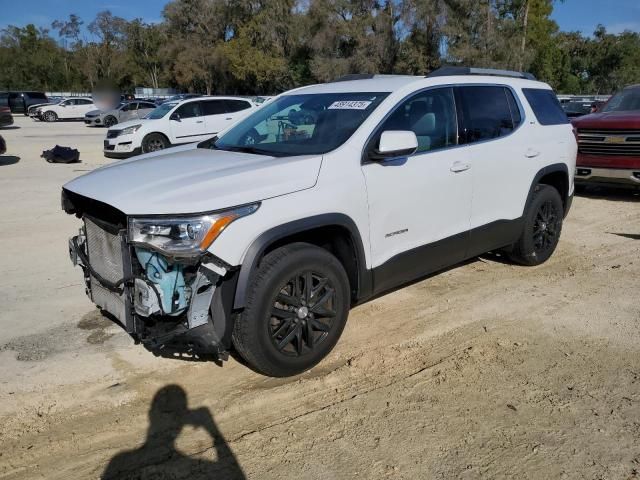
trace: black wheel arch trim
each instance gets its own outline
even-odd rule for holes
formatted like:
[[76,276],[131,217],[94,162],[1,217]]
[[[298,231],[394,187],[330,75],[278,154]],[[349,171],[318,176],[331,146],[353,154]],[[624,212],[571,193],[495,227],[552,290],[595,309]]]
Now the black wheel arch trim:
[[544,167],[538,171],[533,180],[524,206],[523,215],[524,215],[532,200],[535,191],[535,187],[539,184],[541,179],[547,175],[552,173],[559,172],[566,174],[567,186],[567,190],[564,194],[560,192],[562,199],[565,212],[565,217],[571,204],[569,192],[569,179],[570,179],[568,167],[565,163],[555,163]]
[[253,273],[257,270],[260,260],[269,246],[276,242],[292,235],[303,233],[307,231],[323,227],[341,227],[346,229],[350,234],[357,261],[358,282],[355,287],[357,292],[357,299],[365,298],[371,296],[372,285],[370,271],[367,270],[365,252],[361,236],[356,224],[348,215],[340,213],[327,213],[297,220],[274,227],[261,234],[250,246],[241,265],[238,277],[233,306],[235,310],[244,308],[248,286]]

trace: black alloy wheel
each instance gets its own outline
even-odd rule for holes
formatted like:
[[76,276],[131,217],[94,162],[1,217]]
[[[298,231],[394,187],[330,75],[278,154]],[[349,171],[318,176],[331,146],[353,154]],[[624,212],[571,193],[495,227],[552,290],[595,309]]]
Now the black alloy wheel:
[[556,246],[558,239],[561,213],[557,211],[556,206],[550,199],[541,204],[537,212],[536,218],[534,222],[533,235],[533,242],[535,250],[538,255],[543,255],[549,249]]

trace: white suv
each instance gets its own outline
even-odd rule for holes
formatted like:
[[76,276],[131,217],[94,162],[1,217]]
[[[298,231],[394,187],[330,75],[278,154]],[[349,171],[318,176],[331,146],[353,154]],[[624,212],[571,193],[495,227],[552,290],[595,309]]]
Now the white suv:
[[36,109],[36,116],[47,122],[54,122],[60,119],[70,120],[71,119],[84,119],[85,114],[97,108],[91,98],[69,98],[63,100],[56,104],[44,105]]
[[157,151],[176,145],[201,141],[214,135],[228,127],[235,121],[247,115],[256,105],[249,100],[239,97],[199,97],[191,99],[163,103],[147,114],[143,120],[136,119],[118,124],[109,129],[104,140],[104,156],[111,158],[125,158],[135,155]]
[[352,306],[411,281],[485,252],[500,250],[523,265],[540,265],[554,253],[571,202],[577,145],[571,127],[550,87],[522,74],[445,68],[426,77],[381,76],[303,87],[280,95],[216,138],[192,146],[146,155],[99,169],[67,183],[63,189],[63,208],[84,220],[79,234],[70,240],[71,261],[82,267],[89,297],[118,320],[134,338],[156,354],[211,355],[224,359],[232,345],[253,369],[276,377],[296,374],[308,369],[325,357],[338,341]]

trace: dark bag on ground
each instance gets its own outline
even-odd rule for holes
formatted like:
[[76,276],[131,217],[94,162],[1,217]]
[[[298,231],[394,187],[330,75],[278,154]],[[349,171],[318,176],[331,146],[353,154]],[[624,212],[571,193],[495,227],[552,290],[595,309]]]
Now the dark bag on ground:
[[43,151],[41,157],[46,159],[45,160],[50,163],[79,163],[80,161],[79,157],[80,153],[77,149],[73,149],[69,147],[65,147],[57,145],[52,149]]

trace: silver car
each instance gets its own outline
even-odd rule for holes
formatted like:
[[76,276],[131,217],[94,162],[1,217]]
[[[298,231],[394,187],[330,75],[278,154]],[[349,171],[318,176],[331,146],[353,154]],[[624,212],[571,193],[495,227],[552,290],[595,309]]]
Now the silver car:
[[111,110],[94,110],[87,113],[84,118],[85,124],[91,126],[104,126],[108,128],[116,124],[130,120],[143,118],[151,111],[157,107],[153,102],[136,100],[120,103],[117,107]]

